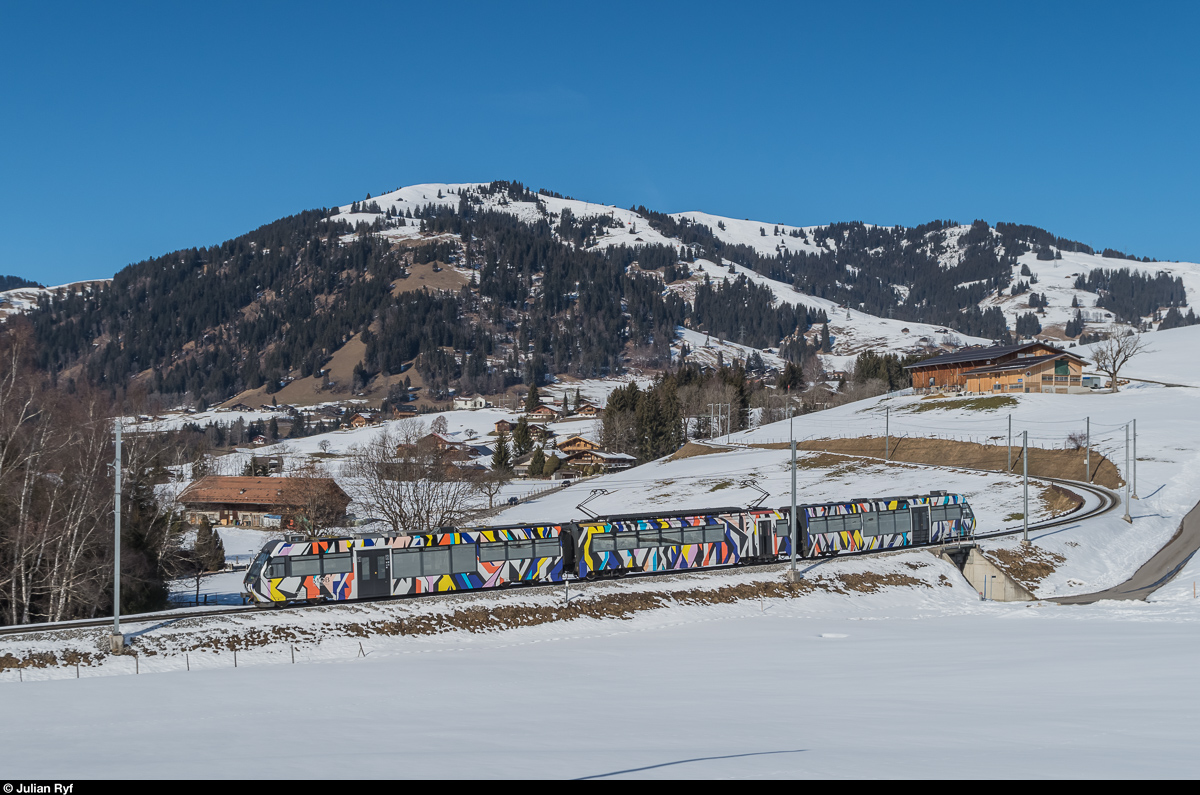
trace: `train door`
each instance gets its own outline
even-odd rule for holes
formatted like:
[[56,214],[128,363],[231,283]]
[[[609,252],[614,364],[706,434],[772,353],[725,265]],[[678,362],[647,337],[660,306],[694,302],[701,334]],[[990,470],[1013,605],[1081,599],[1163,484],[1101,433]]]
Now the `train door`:
[[758,553],[760,557],[767,558],[774,557],[774,543],[772,528],[772,523],[770,519],[762,519],[758,521]]
[[930,533],[930,512],[928,506],[912,506],[911,510],[912,522],[912,543],[914,546],[925,545],[929,543]]
[[358,549],[357,566],[358,589],[357,594],[360,598],[387,596],[391,596],[390,551],[389,547],[380,549]]

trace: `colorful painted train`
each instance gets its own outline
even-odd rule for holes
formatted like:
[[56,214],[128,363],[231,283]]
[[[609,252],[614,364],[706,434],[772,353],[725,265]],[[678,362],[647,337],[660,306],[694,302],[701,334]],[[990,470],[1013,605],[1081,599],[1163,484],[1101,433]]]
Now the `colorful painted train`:
[[[565,580],[620,576],[635,572],[662,572],[775,561],[791,554],[790,508],[751,507],[610,516],[566,524],[468,528],[425,535],[370,535],[317,539],[294,536],[268,542],[252,563],[245,578],[246,597],[258,606],[364,599],[428,593],[479,590],[524,583],[557,583]],[[965,497],[935,491],[925,495],[797,506],[798,556],[807,559],[843,554],[938,544],[973,537],[976,520]]]

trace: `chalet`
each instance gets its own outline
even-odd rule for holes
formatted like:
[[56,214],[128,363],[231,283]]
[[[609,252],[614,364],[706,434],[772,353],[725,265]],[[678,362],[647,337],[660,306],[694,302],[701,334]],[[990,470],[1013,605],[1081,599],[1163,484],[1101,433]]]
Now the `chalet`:
[[1090,384],[1085,386],[1082,382],[1082,368],[1085,360],[1075,354],[1065,351],[1040,355],[1019,357],[1003,363],[987,365],[964,372],[967,383],[966,391],[972,393],[1056,393],[1061,394],[1090,392]]
[[532,424],[529,428],[532,438],[538,442],[545,443],[553,439],[556,435],[553,431],[544,425],[538,424]]
[[553,421],[559,419],[559,411],[552,406],[543,404],[531,410],[526,413],[529,418],[538,420],[549,421]]
[[415,410],[396,408],[392,408],[392,419],[398,419],[413,418],[418,416],[418,414]]
[[587,451],[598,451],[602,447],[599,443],[580,435],[573,435],[561,441],[557,444],[557,448],[564,453],[571,454]]
[[574,412],[575,415],[590,417],[596,417],[600,415],[603,410],[598,407],[588,403],[583,404],[583,405],[575,407]]
[[[1057,356],[1064,352],[1054,346],[1040,342],[1033,342],[1016,345],[965,348],[961,350],[932,357],[905,367],[910,373],[914,390],[921,392],[932,392],[944,390],[962,391],[969,389],[967,371],[976,371],[1021,360],[1052,355]],[[991,392],[990,388],[984,391]]]
[[453,400],[453,408],[456,410],[473,410],[487,407],[487,401],[480,395],[456,397]]
[[504,433],[507,434],[511,433],[515,425],[515,424],[506,420],[500,420],[495,423],[494,428],[496,434]]
[[609,453],[596,450],[585,450],[569,456],[566,460],[567,464],[577,469],[584,469],[597,466],[607,472],[626,469],[630,468],[636,464],[636,458],[631,455],[620,453]]
[[234,525],[254,527],[279,526],[264,519],[267,515],[282,516],[285,527],[304,514],[306,507],[316,502],[324,509],[332,506],[338,515],[344,515],[351,499],[332,478],[206,476],[192,483],[179,497],[187,522],[198,522],[205,517],[213,525]]
[[355,413],[346,420],[346,426],[354,428],[361,428],[376,423],[375,416],[362,413]]

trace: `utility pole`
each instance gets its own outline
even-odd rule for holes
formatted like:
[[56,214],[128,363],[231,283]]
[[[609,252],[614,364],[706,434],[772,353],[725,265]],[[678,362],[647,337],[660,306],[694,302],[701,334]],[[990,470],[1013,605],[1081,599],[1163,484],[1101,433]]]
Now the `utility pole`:
[[[791,495],[790,524],[791,551],[790,558],[790,569],[788,577],[788,582],[795,583],[799,578],[796,568],[797,548],[797,508],[796,485],[796,441],[794,435],[794,416],[789,416],[789,430],[791,453]],[[790,405],[788,414],[791,414]]]
[[1137,465],[1136,443],[1137,437],[1136,417],[1132,422],[1132,470],[1132,499],[1140,499],[1137,495],[1137,487],[1136,483],[1137,477],[1136,469]]
[[121,528],[121,477],[122,471],[121,448],[122,420],[118,416],[115,427],[114,496],[114,588],[113,627],[110,639],[110,649],[112,653],[120,653],[123,648],[124,640],[121,632],[119,616],[120,612],[120,550]]
[[1022,455],[1023,467],[1024,489],[1023,530],[1023,544],[1029,544],[1028,531],[1028,512],[1029,508],[1028,493],[1028,430],[1023,431],[1023,451]]
[[1086,419],[1086,451],[1085,456],[1086,476],[1085,480],[1090,483],[1092,478],[1090,464],[1090,415]]
[[1130,431],[1128,422],[1125,427],[1125,468],[1123,473],[1125,482],[1125,512],[1123,518],[1127,523],[1132,523],[1132,518],[1129,512],[1130,488]]
[[890,460],[890,406],[885,408],[885,460]]

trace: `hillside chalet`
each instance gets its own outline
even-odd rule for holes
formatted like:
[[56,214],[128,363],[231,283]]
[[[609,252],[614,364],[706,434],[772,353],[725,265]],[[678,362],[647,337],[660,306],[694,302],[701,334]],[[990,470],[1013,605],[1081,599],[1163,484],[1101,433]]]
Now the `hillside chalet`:
[[304,514],[306,507],[316,502],[324,508],[333,507],[337,515],[344,515],[350,501],[349,496],[330,478],[253,477],[233,476],[206,476],[192,483],[179,497],[186,521],[197,523],[204,517],[213,525],[234,525],[254,527],[291,526],[296,518]]
[[1009,392],[1053,392],[1084,391],[1081,381],[1083,358],[1040,341],[1018,345],[975,347],[936,356],[905,367],[910,371],[914,392],[934,392],[946,390],[980,393]]
[[596,451],[600,450],[601,444],[580,435],[573,435],[561,441],[557,444],[557,448],[564,453],[571,454],[587,451]]

